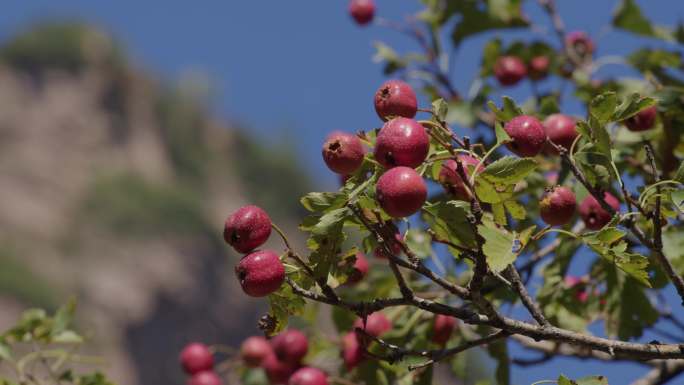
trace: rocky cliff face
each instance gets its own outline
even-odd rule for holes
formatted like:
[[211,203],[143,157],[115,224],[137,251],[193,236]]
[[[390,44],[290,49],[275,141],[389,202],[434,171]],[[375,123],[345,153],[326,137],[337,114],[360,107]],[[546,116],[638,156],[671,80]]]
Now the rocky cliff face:
[[[182,345],[190,340],[236,344],[245,334],[254,333],[263,302],[250,301],[240,290],[231,270],[238,257],[221,244],[220,232],[225,214],[250,201],[270,208],[285,227],[296,225],[297,199],[308,183],[286,150],[265,148],[248,136],[211,117],[189,89],[169,87],[127,63],[119,48],[107,37],[92,28],[77,24],[56,24],[38,27],[6,43],[0,51],[0,304],[0,328],[8,325],[19,310],[34,305],[51,307],[72,295],[78,296],[81,326],[94,337],[95,349],[112,364],[107,370],[119,384],[179,384],[184,381],[175,358]],[[260,189],[252,171],[256,169],[267,169],[271,182],[268,192]]]

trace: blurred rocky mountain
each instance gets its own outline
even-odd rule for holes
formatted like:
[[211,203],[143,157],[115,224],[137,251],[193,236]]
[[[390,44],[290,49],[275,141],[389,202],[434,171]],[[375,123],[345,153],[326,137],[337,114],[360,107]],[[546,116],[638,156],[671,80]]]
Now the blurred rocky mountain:
[[[190,339],[235,346],[246,334],[257,333],[256,323],[265,303],[245,297],[234,278],[233,267],[239,257],[222,243],[221,230],[225,215],[246,202],[262,205],[285,227],[293,232],[301,213],[298,200],[310,183],[296,163],[292,148],[268,146],[241,130],[212,116],[202,99],[203,84],[191,81],[172,86],[132,64],[114,40],[94,27],[79,23],[54,23],[33,26],[0,46],[0,307],[0,328],[10,325],[22,309],[33,306],[53,308],[73,294],[79,299],[79,324],[92,339],[93,351],[107,358],[109,365],[105,369],[118,384],[182,384],[184,379],[177,364],[177,352]],[[273,238],[271,246],[280,251],[281,247]]]

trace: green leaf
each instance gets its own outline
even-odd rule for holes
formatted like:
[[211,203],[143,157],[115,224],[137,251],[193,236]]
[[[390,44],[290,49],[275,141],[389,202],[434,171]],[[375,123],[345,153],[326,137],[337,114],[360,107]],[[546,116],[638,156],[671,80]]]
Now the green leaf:
[[84,338],[75,332],[71,330],[64,330],[54,335],[53,342],[57,343],[72,344],[79,344],[84,342]]
[[497,366],[495,372],[495,376],[498,385],[510,385],[510,361],[508,353],[508,347],[505,340],[498,340],[487,345],[487,349],[489,353],[497,362]]
[[615,92],[607,92],[597,96],[593,98],[590,104],[590,113],[593,117],[597,119],[600,126],[604,125],[611,120],[616,108],[618,103],[617,96]]
[[58,335],[65,331],[72,321],[75,312],[76,306],[76,300],[72,298],[64,305],[58,309],[54,317],[53,325],[52,327],[51,334],[53,337]]
[[432,111],[437,117],[440,121],[444,121],[445,120],[448,113],[448,104],[444,99],[440,98],[432,102]]
[[528,175],[535,170],[538,165],[534,159],[530,158],[521,158],[510,156],[505,156],[488,165],[478,176],[479,177],[484,178],[493,183],[510,184],[514,184],[521,181]]
[[563,375],[560,375],[557,381],[558,385],[608,385],[608,379],[604,376],[594,376],[584,377],[580,379],[574,380],[574,381]]
[[644,109],[655,105],[656,103],[655,99],[648,97],[643,97],[637,93],[632,93],[629,97],[625,99],[615,111],[614,116],[610,119],[613,121],[622,121],[627,119],[635,115]]
[[301,204],[309,211],[314,212],[322,212],[328,210],[326,209],[335,208],[341,206],[346,198],[344,194],[336,192],[313,192],[306,195],[300,199]]
[[507,96],[503,96],[503,106],[501,109],[497,108],[495,103],[491,101],[487,103],[491,111],[494,113],[497,120],[503,122],[507,122],[516,116],[523,115],[523,111],[516,104],[514,100]]
[[560,375],[557,381],[558,385],[574,385],[570,379],[563,375]]
[[500,39],[496,38],[496,39],[491,40],[484,46],[483,51],[483,55],[481,67],[481,71],[480,76],[483,77],[493,74],[493,68],[497,60],[501,55],[502,44]]
[[605,304],[606,313],[605,326],[607,335],[616,336],[623,340],[641,336],[645,328],[654,324],[659,319],[659,313],[654,308],[645,293],[643,287],[638,284],[635,280],[618,273],[616,269],[608,263],[603,263],[606,268],[606,277],[605,279],[607,287],[605,294],[606,306]]
[[637,34],[647,36],[654,36],[654,30],[649,20],[644,17],[640,9],[634,0],[622,0],[622,1],[614,16],[613,21],[614,26],[631,32]]
[[319,235],[323,236],[333,232],[332,227],[341,227],[343,223],[346,218],[350,217],[351,211],[347,208],[339,208],[328,212],[322,216],[320,218],[317,224],[311,229],[312,234]]
[[0,341],[0,361],[3,360],[11,360],[12,358],[11,350],[10,346],[6,343]]
[[497,143],[497,145],[499,145],[510,142],[512,140],[511,138],[506,131],[505,131],[501,122],[496,122],[495,125],[495,131]]
[[490,225],[484,224],[478,226],[478,233],[484,238],[485,242],[483,246],[483,250],[486,256],[487,262],[491,270],[498,273],[502,271],[510,264],[514,262],[517,256],[516,249],[516,239],[515,235],[508,232],[505,229],[499,228],[492,224]]
[[684,161],[682,161],[679,166],[678,169],[673,178],[673,180],[677,181],[681,183],[684,183]]
[[285,329],[288,323],[289,316],[299,315],[304,311],[305,301],[301,296],[295,294],[290,286],[284,283],[279,289],[279,290],[269,295],[268,297],[270,308],[269,315],[274,322],[274,329],[269,331],[270,336],[276,334]]
[[521,6],[521,0],[488,0],[486,9],[481,8],[479,2],[471,1],[451,1],[447,2],[452,9],[461,16],[452,33],[452,42],[457,46],[467,37],[487,31],[495,29],[523,27],[528,25],[527,21],[522,17]]
[[431,227],[438,235],[443,236],[454,243],[468,247],[475,247],[477,244],[475,240],[475,235],[471,229],[468,217],[470,214],[469,203],[461,201],[450,201],[446,202],[437,202],[426,205],[425,211],[431,214],[424,217]]

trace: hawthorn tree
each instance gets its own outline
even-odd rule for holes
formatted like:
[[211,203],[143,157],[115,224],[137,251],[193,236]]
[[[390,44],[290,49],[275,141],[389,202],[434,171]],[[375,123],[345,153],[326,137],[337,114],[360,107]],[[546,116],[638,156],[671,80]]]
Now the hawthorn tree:
[[[606,362],[631,361],[651,368],[633,384],[664,384],[684,372],[684,323],[678,319],[684,297],[684,165],[684,76],[681,56],[684,28],[655,25],[645,18],[634,0],[620,0],[612,21],[614,27],[638,35],[669,41],[672,49],[639,48],[618,61],[644,74],[641,79],[599,78],[596,71],[613,60],[596,56],[596,42],[585,32],[568,32],[553,0],[536,0],[549,20],[531,20],[522,13],[523,0],[423,0],[424,9],[401,24],[376,18],[373,0],[353,0],[348,11],[359,25],[373,23],[396,30],[415,40],[423,52],[402,55],[383,43],[375,44],[386,75],[395,78],[380,86],[373,101],[382,126],[354,133],[332,132],[322,147],[323,162],[343,180],[338,191],[309,193],[300,200],[309,213],[299,228],[308,234],[307,251],[298,250],[260,208],[250,205],[229,216],[224,231],[226,242],[245,255],[236,267],[236,275],[248,296],[267,296],[271,311],[258,322],[268,338],[250,337],[241,348],[244,383],[288,383],[292,385],[355,384],[430,384],[435,363],[449,362],[458,375],[463,373],[463,351],[482,346],[498,363],[492,383],[510,384],[510,365],[530,366],[565,356]],[[540,30],[546,26],[554,33],[534,34],[516,41],[489,40],[482,49],[482,65],[466,95],[456,88],[449,75],[449,46],[456,48],[471,36],[498,29]],[[329,305],[338,336],[323,336],[314,326],[316,304]],[[608,384],[605,376],[573,379],[561,375],[536,383],[579,384]],[[258,249],[270,236],[273,228],[282,239],[285,252]],[[492,97],[512,87],[530,87],[529,98]],[[313,326],[309,337],[286,325],[293,315]],[[564,113],[569,97],[587,107],[582,117]],[[509,345],[517,344],[537,355],[512,356]],[[430,104],[421,105],[410,83],[423,91]],[[601,320],[603,333],[589,333],[587,326]],[[568,273],[572,266],[587,273],[579,276]],[[644,342],[645,333],[662,338]]]

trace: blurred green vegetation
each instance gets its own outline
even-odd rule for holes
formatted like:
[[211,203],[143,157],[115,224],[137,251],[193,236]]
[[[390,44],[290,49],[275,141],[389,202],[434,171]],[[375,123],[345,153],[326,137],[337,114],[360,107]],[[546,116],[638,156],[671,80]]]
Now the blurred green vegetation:
[[5,43],[0,51],[0,61],[16,69],[36,74],[45,69],[59,69],[71,72],[78,72],[84,69],[89,63],[89,59],[97,58],[100,62],[104,61],[113,67],[121,65],[124,61],[122,53],[107,36],[96,29],[84,23],[76,22],[51,22],[37,25],[28,31],[17,36]]
[[97,177],[93,182],[91,189],[84,202],[84,217],[88,220],[104,226],[117,235],[124,236],[145,237],[163,235],[196,235],[211,232],[212,228],[203,215],[200,195],[195,192],[176,185],[170,186],[151,183],[136,175],[124,173],[122,174]]
[[32,271],[31,268],[21,261],[14,249],[4,244],[0,244],[0,292],[21,302],[32,306],[39,307],[50,310],[56,309],[58,305],[58,296],[54,289]]

